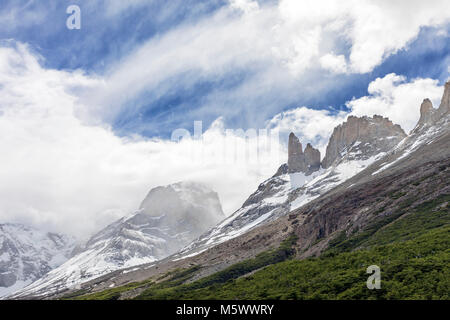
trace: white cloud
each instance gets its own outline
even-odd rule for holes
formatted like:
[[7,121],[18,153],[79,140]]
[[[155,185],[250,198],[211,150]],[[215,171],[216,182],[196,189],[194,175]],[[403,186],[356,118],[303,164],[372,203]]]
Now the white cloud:
[[448,3],[444,0],[422,1],[418,0],[414,1],[364,0],[350,0],[344,1],[324,0],[320,1],[314,0],[299,1],[295,0],[280,0],[279,11],[287,24],[293,26],[292,31],[300,33],[307,29],[320,28],[324,31],[328,30],[335,33],[335,37],[340,35],[343,41],[349,41],[351,45],[349,58],[352,72],[361,73],[369,72],[378,65],[388,56],[403,48],[418,35],[421,26],[445,26],[450,20],[450,14],[447,9]]
[[[97,107],[90,106],[89,111],[99,117],[108,114],[111,120],[126,103],[144,91],[151,91],[161,95],[175,86],[188,86],[203,79],[216,78],[235,70],[250,70],[256,74],[255,79],[270,79],[270,73],[284,74],[282,81],[288,83],[299,79],[304,80],[322,68],[335,73],[366,73],[371,71],[389,56],[401,49],[417,37],[421,27],[430,26],[445,30],[450,20],[447,0],[417,1],[357,0],[338,1],[332,0],[281,0],[275,4],[258,5],[254,0],[231,0],[228,6],[194,23],[188,22],[146,42],[120,61],[110,66],[103,85],[87,94],[87,99]],[[193,73],[185,83],[176,81],[176,77],[188,73]],[[248,96],[257,96],[264,93],[254,84],[255,92],[248,92]],[[234,14],[236,8],[252,14]],[[280,79],[275,79],[268,86],[276,86]],[[226,92],[230,97],[240,91],[238,87],[236,92]],[[241,85],[248,86],[249,79]]]
[[367,115],[371,116],[375,114],[381,115],[387,117],[395,123],[400,125],[407,132],[413,129],[420,117],[420,105],[424,98],[429,98],[433,103],[436,109],[439,105],[443,92],[443,88],[439,85],[437,80],[417,78],[409,82],[405,77],[394,74],[389,74],[382,78],[379,78],[370,83],[368,89],[369,95],[348,102],[347,106],[352,110],[351,114],[358,116]]
[[229,0],[230,4],[231,7],[237,9],[241,10],[245,13],[249,13],[258,9],[259,9],[259,5],[258,5],[257,1],[249,0]]
[[444,27],[450,20],[450,13],[448,10],[448,2],[444,0],[434,0],[425,2],[420,0],[408,1],[368,0],[366,1],[356,1],[354,8],[351,13],[353,20],[353,27],[348,31],[352,44],[350,59],[354,71],[363,73],[369,72],[383,61],[383,59],[403,48],[405,48],[409,42],[415,39],[423,26]]
[[325,55],[320,58],[320,63],[322,67],[323,68],[331,71],[338,74],[341,73],[346,73],[347,71],[347,65],[346,60],[344,55],[335,55],[332,53],[330,53]]
[[2,4],[2,8],[0,8],[0,27],[2,31],[6,31],[13,30],[20,27],[28,27],[41,24],[45,22],[47,18],[47,13],[44,8],[33,8],[33,10],[29,10],[32,4],[29,2],[23,4],[14,3],[14,5],[8,4]]
[[189,139],[177,143],[155,139],[147,140],[140,137],[118,138],[108,126],[88,126],[75,116],[74,110],[80,107],[74,93],[81,87],[95,86],[100,81],[78,72],[67,72],[44,69],[24,45],[19,44],[0,48],[0,166],[0,221],[17,221],[85,237],[119,217],[136,209],[150,188],[183,180],[193,180],[207,183],[219,192],[225,210],[229,213],[238,208],[263,179],[273,173],[282,160],[276,157],[278,151],[283,155],[277,140],[271,142],[273,146],[261,145],[259,162],[254,163],[242,157],[235,160],[223,156],[224,146],[239,147],[244,139],[235,134],[225,135],[221,128],[219,119],[204,135],[204,143]]

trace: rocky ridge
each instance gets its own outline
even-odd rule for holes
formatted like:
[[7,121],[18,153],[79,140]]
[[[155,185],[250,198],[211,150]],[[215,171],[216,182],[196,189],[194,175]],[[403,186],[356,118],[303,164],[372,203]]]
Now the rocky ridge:
[[180,257],[197,254],[213,246],[238,236],[258,226],[268,223],[309,202],[355,175],[380,158],[404,139],[406,135],[399,125],[394,125],[389,119],[376,115],[372,117],[359,117],[350,116],[346,122],[335,129],[328,145],[325,159],[325,164],[320,162],[320,152],[309,144],[303,151],[301,143],[294,133],[289,134],[288,149],[288,161],[279,168],[274,176],[260,184],[258,188],[244,203],[241,208],[181,251],[177,256]]
[[[400,141],[406,137],[406,134],[400,126],[392,123],[389,119],[376,115],[372,117],[361,117],[349,116],[347,121],[335,128],[330,139],[326,150],[326,154],[322,162],[322,166],[326,169],[330,167],[336,162],[341,161],[344,156],[353,153],[359,159],[368,158],[379,153],[393,148]],[[359,153],[354,152],[357,149]]]

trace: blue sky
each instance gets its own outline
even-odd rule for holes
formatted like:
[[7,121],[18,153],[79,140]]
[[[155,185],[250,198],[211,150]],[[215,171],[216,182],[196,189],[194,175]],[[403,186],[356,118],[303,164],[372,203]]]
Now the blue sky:
[[[226,215],[235,211],[262,181],[271,176],[286,159],[286,136],[293,130],[304,145],[310,141],[323,155],[331,132],[350,115],[362,116],[383,115],[409,131],[418,123],[420,103],[427,97],[438,107],[445,81],[449,79],[450,51],[450,14],[447,0],[301,0],[167,0],[38,0],[0,0],[0,177],[0,222],[20,222],[85,238],[112,221],[134,211],[152,187],[189,180],[205,183],[218,192]],[[258,163],[236,156],[233,163],[225,161],[224,148],[229,142],[234,147],[241,143],[259,143],[259,139],[244,139],[236,134],[226,135],[223,129],[278,129],[282,135],[271,140],[270,146],[258,146]],[[192,132],[195,120],[203,121],[204,141],[184,140],[178,143],[170,142],[171,132],[180,127]],[[75,3],[81,8],[81,30],[68,30],[66,8]]]
[[[256,89],[246,95],[239,91],[249,83],[260,81],[262,74],[275,66],[265,59],[250,59],[244,64],[227,63],[220,72],[200,73],[193,67],[182,68],[154,85],[142,89],[117,107],[118,111],[103,120],[111,124],[119,135],[138,133],[148,137],[169,137],[172,130],[179,127],[191,129],[194,120],[203,120],[205,127],[222,115],[228,128],[264,127],[265,122],[281,111],[300,106],[346,110],[345,103],[354,97],[358,98],[367,94],[368,83],[389,73],[404,75],[411,79],[419,77],[436,79],[443,83],[448,77],[449,52],[450,42],[447,34],[436,35],[437,29],[433,26],[420,26],[420,31],[396,52],[386,55],[382,62],[367,72],[344,74],[333,74],[313,67],[299,76],[293,77],[280,74],[289,70],[274,70],[278,81],[266,81],[263,88]],[[15,15],[15,22],[0,29],[0,39],[11,39],[25,43],[42,56],[44,67],[62,70],[81,69],[88,74],[105,75],[118,63],[147,42],[164,37],[171,30],[187,28],[207,20],[230,5],[229,1],[221,0],[197,1],[193,0],[149,1],[132,1],[127,6],[117,1],[34,1],[26,0],[16,1],[2,1],[0,9],[1,15]],[[82,30],[69,30],[64,26],[68,16],[64,11],[71,4],[78,4],[82,11]],[[220,22],[231,24],[243,14],[239,9],[227,12]],[[334,49],[348,57],[352,48],[347,39],[337,44]],[[275,1],[259,2],[259,9],[274,8],[279,4]],[[338,39],[342,36],[335,32],[334,37]],[[438,28],[449,30],[448,25]]]

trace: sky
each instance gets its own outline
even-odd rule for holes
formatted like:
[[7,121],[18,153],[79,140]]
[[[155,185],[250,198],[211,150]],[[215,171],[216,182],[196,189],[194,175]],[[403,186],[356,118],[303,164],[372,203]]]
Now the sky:
[[[401,125],[408,133],[419,119],[419,106],[424,98],[430,98],[437,108],[450,70],[450,15],[447,1],[327,0],[208,0],[130,0],[65,1],[1,0],[0,9],[0,222],[17,222],[85,238],[116,219],[133,212],[151,188],[184,180],[193,180],[207,184],[219,194],[225,213],[230,214],[239,207],[261,182],[270,177],[286,159],[286,136],[293,130],[304,144],[310,142],[324,154],[328,139],[334,127],[343,122],[349,114],[360,116],[380,114]],[[81,29],[67,29],[66,22],[70,15],[66,11],[70,5],[78,5],[81,11]],[[194,133],[194,121],[201,121],[202,140]],[[172,138],[187,133],[193,137],[174,142]],[[257,134],[247,139],[241,135],[245,132]]]

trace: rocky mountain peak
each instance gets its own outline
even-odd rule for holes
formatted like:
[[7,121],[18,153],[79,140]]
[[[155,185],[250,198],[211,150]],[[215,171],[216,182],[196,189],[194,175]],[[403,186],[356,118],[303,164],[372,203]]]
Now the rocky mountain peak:
[[174,234],[181,233],[188,233],[192,239],[187,240],[190,241],[225,218],[221,205],[218,194],[207,186],[203,184],[195,182],[180,182],[162,187],[158,187],[151,190],[143,201],[140,207],[141,212],[150,217],[159,217],[164,216],[161,222],[165,224],[165,227],[169,227]]
[[316,171],[320,168],[320,151],[313,148],[311,144],[308,143],[304,151],[302,149],[302,145],[301,143],[294,133],[290,133],[289,137],[288,148],[288,162],[287,166],[288,170],[288,173],[293,173],[302,172],[308,175]]
[[433,120],[435,111],[432,104],[431,100],[427,98],[428,99],[424,99],[423,103],[421,105],[420,110],[420,114],[419,125],[426,124],[430,124]]
[[450,114],[450,80],[445,85],[444,91],[439,108],[435,109],[430,99],[424,99],[421,105],[420,110],[420,118],[417,124],[412,133],[417,133],[424,128],[435,124],[440,120]]
[[320,159],[321,161],[321,155],[319,150],[312,147],[312,146],[309,142],[306,147],[304,152],[307,165],[310,172],[314,172],[320,169],[321,164]]
[[448,115],[450,112],[450,81],[447,81],[445,85],[444,92],[438,111],[439,118],[443,116]]
[[326,150],[326,154],[322,163],[323,168],[327,168],[331,166],[337,161],[341,160],[345,157],[363,159],[367,159],[375,155],[389,150],[395,146],[399,142],[406,137],[406,134],[400,126],[392,123],[389,119],[375,114],[373,117],[363,117],[349,116],[346,122],[336,127],[333,132]]
[[[157,260],[175,252],[225,218],[218,195],[215,191],[202,184],[193,182],[181,182],[170,185],[154,187],[148,194],[142,202],[138,211],[129,217],[123,218],[111,224],[92,237],[86,245],[86,249],[91,249],[100,246],[105,254],[104,243],[108,243],[109,256],[115,259],[117,264],[121,266],[126,265],[134,259],[142,259]],[[121,249],[116,246],[119,241]]]

